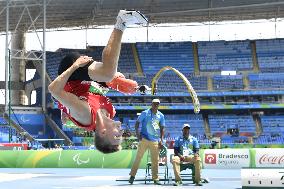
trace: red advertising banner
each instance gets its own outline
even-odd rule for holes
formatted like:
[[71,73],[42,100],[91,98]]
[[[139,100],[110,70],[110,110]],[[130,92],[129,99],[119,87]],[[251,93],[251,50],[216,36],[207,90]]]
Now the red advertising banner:
[[28,146],[27,143],[0,143],[0,150],[27,150]]

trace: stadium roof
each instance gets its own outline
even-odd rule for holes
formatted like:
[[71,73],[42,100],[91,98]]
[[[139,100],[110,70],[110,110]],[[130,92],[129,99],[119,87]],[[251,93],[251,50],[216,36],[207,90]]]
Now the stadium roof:
[[[18,28],[26,28],[24,30],[35,28],[43,28],[43,14],[42,3],[46,1],[46,28],[79,27],[89,25],[104,25],[113,24],[119,9],[134,9],[139,10],[149,17],[151,23],[165,23],[188,22],[225,21],[223,20],[246,20],[261,19],[284,18],[284,0],[8,0],[6,1],[0,0],[0,33],[6,30],[6,10],[7,2],[9,2],[9,29],[12,30],[18,26]],[[31,19],[37,21],[30,25]]]

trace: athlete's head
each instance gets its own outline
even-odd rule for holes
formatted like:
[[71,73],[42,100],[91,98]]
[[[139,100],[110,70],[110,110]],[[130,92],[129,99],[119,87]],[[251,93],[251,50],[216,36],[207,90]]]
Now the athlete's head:
[[123,133],[121,129],[121,124],[119,121],[115,121],[111,119],[109,113],[104,109],[100,109],[97,111],[96,120],[95,143],[96,148],[100,151],[104,153],[110,153],[118,151],[121,149],[122,135]]
[[[74,53],[67,54],[61,61],[58,70],[58,75],[60,75],[66,70],[73,65],[73,64],[81,55],[78,53],[74,52]],[[68,81],[80,80],[83,81],[83,80],[87,81],[91,81],[91,79],[88,74],[88,68],[91,63],[90,63],[86,65],[86,66],[78,68],[77,70],[73,72],[73,74],[69,77]]]

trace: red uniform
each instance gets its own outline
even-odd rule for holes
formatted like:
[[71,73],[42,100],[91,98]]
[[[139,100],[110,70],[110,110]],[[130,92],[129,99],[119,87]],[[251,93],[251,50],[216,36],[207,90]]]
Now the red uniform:
[[106,109],[109,114],[111,119],[115,116],[115,110],[112,104],[109,99],[105,96],[98,94],[93,93],[89,91],[91,85],[91,81],[81,81],[77,80],[75,81],[70,81],[65,85],[64,90],[68,92],[72,93],[77,96],[81,99],[87,101],[91,109],[92,121],[93,122],[89,125],[83,125],[75,120],[70,114],[69,110],[60,103],[59,102],[59,107],[63,112],[67,114],[68,118],[78,126],[87,129],[85,130],[94,131],[96,128],[96,116],[98,109]]

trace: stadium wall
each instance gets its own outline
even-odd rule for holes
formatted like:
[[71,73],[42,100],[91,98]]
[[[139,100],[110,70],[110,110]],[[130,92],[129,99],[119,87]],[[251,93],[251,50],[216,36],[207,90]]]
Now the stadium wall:
[[[132,165],[135,159],[137,150],[123,150],[119,152],[110,154],[103,154],[94,150],[53,150],[33,151],[24,150],[22,151],[0,151],[0,167],[3,168],[131,168]],[[284,148],[275,148],[271,149],[267,148],[254,148],[252,149],[209,149],[201,150],[200,153],[202,159],[203,167],[207,169],[213,168],[216,169],[240,169],[243,167],[284,167]],[[147,153],[145,153],[140,164],[140,168],[145,168],[147,161]],[[168,163],[170,159],[170,154],[173,154],[173,148],[168,151]]]

